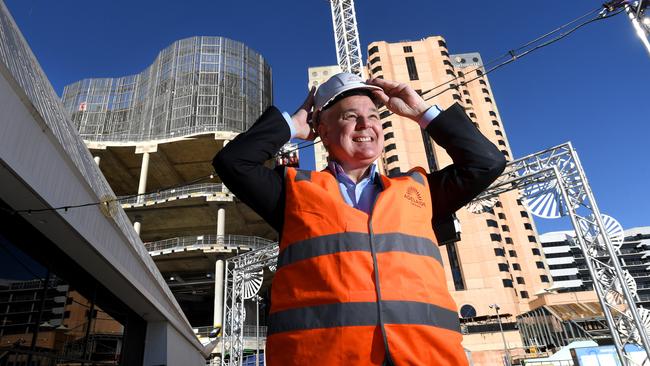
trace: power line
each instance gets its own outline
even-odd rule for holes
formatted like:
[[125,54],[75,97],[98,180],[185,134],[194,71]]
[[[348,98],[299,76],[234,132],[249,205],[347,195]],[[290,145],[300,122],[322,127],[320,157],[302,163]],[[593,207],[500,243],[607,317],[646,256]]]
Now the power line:
[[[450,84],[462,76],[457,75],[453,78],[421,93],[425,101],[430,100],[452,89],[456,89],[482,77],[535,51],[550,45],[566,37],[581,28],[593,22],[606,19],[619,14],[624,10],[619,10],[613,13],[608,13],[609,2],[603,6],[592,10],[524,44],[507,52],[507,53],[467,72],[463,75],[468,75],[474,72],[478,76],[462,82],[458,85]],[[598,16],[581,23],[560,34],[533,47],[529,47],[567,28],[571,25],[600,11]],[[290,153],[320,143],[313,141],[304,145],[300,145],[296,148],[279,153],[278,156],[285,156]],[[424,97],[424,95],[444,86],[448,86],[447,88],[431,96]],[[490,64],[497,64],[483,72],[480,71]],[[393,112],[389,112],[385,117],[393,115]],[[530,48],[519,53],[517,52],[527,48]],[[614,7],[619,8],[620,6]]]
[[156,190],[142,193],[119,197],[116,197],[111,199],[74,205],[67,205],[50,208],[34,209],[26,209],[16,210],[10,209],[0,206],[0,209],[11,214],[27,214],[58,211],[62,210],[67,212],[70,208],[71,209],[101,205],[103,204],[107,206],[112,203],[148,195],[155,194],[159,194],[163,191],[182,187],[197,183],[205,180],[214,178],[214,174],[200,177],[193,180],[165,187],[160,188]]

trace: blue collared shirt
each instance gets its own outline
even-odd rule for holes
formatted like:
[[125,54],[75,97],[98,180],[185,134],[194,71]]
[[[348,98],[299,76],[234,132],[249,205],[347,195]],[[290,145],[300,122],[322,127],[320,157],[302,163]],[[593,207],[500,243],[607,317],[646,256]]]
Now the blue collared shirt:
[[[369,174],[359,182],[355,184],[343,170],[339,164],[331,160],[328,167],[335,176],[338,182],[340,192],[347,204],[362,211],[369,214],[373,204],[377,196],[381,190],[376,164],[371,165]],[[434,105],[425,112],[418,122],[422,129],[425,129],[433,119],[439,115],[441,111],[438,107]],[[292,118],[287,112],[282,112],[291,132],[291,138],[293,139],[296,133]]]
[[341,194],[347,204],[364,212],[369,214],[376,197],[381,190],[381,186],[379,183],[379,175],[377,171],[377,167],[374,163],[370,166],[370,170],[367,176],[356,183],[347,175],[339,164],[334,161],[330,161],[327,168],[333,173],[337,180]]

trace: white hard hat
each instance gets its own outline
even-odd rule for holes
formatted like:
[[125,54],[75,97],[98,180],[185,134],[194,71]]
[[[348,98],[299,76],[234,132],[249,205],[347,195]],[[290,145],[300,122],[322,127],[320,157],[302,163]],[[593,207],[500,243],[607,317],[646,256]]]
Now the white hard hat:
[[321,110],[336,98],[336,97],[344,92],[354,89],[379,90],[383,90],[382,88],[372,85],[366,84],[362,78],[352,73],[345,72],[334,75],[324,83],[320,85],[315,94],[314,101],[314,110],[319,111]]

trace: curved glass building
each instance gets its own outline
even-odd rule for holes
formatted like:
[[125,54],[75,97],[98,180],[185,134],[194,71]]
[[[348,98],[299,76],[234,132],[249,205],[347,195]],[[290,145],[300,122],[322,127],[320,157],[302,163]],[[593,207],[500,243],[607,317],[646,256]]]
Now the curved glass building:
[[62,98],[65,109],[70,114],[83,139],[87,141],[149,141],[219,131],[244,132],[272,102],[271,69],[262,56],[242,43],[222,37],[193,37],[177,41],[161,51],[151,66],[139,74],[115,78],[99,78],[85,79],[66,86]]

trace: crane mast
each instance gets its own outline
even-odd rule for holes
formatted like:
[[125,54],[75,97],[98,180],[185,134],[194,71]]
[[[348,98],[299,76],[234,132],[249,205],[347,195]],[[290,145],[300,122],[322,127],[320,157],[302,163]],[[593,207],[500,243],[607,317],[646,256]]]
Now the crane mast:
[[336,48],[337,56],[337,61],[342,71],[356,74],[362,77],[362,70],[363,64],[355,12],[354,5],[354,0],[330,0]]

